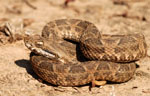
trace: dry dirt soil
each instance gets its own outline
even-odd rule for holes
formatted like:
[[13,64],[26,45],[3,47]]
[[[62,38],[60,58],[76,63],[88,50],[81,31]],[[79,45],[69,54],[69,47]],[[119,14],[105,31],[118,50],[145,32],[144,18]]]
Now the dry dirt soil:
[[150,55],[150,47],[149,49],[150,41],[150,0],[75,0],[74,2],[70,2],[66,8],[64,5],[64,0],[27,0],[10,0],[0,0],[0,25],[2,25],[7,21],[15,26],[16,30],[19,34],[24,34],[24,32],[29,32],[29,34],[41,34],[42,27],[48,22],[56,19],[69,18],[76,18],[80,19],[87,20],[95,24],[103,34],[117,34],[140,33],[144,33],[148,47],[147,57],[142,59],[137,62],[138,67],[133,77],[130,81],[120,84],[110,83],[103,86],[93,88],[89,92],[89,84],[81,87],[66,87],[54,86],[47,83],[42,83],[38,81],[38,77],[33,71],[29,61],[29,55],[30,51],[24,46],[23,40],[18,41],[10,44],[2,44],[0,48],[0,96],[80,96],[140,96],[150,96],[150,58],[148,57]]

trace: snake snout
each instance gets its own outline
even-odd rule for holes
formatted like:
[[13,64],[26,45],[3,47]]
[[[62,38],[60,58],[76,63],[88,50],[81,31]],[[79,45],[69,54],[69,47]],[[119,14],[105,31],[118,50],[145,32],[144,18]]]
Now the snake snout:
[[25,43],[25,45],[28,49],[32,50],[32,47],[33,45],[29,43]]

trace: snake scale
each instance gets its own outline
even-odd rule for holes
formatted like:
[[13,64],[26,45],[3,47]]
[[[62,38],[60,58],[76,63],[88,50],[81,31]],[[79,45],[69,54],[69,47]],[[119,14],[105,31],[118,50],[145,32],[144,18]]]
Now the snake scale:
[[38,76],[42,79],[50,83],[55,85],[66,86],[77,86],[86,84],[97,80],[104,81],[119,82],[123,82],[127,81],[131,79],[136,69],[136,65],[134,61],[136,61],[146,56],[147,48],[144,36],[141,34],[116,35],[108,35],[102,34],[94,24],[90,22],[82,20],[76,19],[61,19],[52,21],[45,25],[42,32],[42,36],[37,35],[33,36],[26,37],[24,40],[25,44],[31,51],[30,59],[33,69]]

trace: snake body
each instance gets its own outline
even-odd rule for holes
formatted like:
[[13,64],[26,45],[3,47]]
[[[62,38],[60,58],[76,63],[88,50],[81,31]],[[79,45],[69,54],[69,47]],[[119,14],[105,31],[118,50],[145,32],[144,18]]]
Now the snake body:
[[[136,69],[136,65],[134,61],[138,60],[146,56],[147,48],[144,36],[141,34],[118,35],[102,35],[98,29],[94,24],[90,22],[77,19],[61,19],[59,20],[51,21],[44,27],[42,32],[42,36],[28,37],[25,38],[25,44],[32,52],[30,60],[34,70],[36,74],[44,80],[48,82],[56,85],[67,86],[77,86],[86,84],[91,82],[95,80],[105,80],[115,82],[123,82],[127,81],[131,79]],[[77,50],[77,46],[64,40],[65,39],[77,42],[80,48],[80,50]],[[80,51],[81,51],[86,58],[81,58],[83,57],[81,53],[77,54]],[[82,59],[80,60],[77,59]]]

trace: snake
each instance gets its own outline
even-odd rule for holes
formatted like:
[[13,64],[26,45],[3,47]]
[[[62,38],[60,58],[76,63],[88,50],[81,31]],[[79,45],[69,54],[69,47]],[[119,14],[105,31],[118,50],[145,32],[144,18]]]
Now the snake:
[[92,23],[88,21],[79,19],[59,19],[57,20],[51,21],[45,25],[42,31],[41,35],[28,36],[24,38],[24,42],[26,47],[31,50],[30,58],[31,64],[35,73],[42,79],[52,84],[62,86],[78,86],[88,84],[88,83],[97,84],[96,81],[106,81],[117,82],[119,83],[129,81],[133,76],[135,72],[136,68],[136,61],[141,59],[145,57],[147,53],[147,47],[143,33],[139,33],[120,35],[116,35],[102,34],[96,26]]

